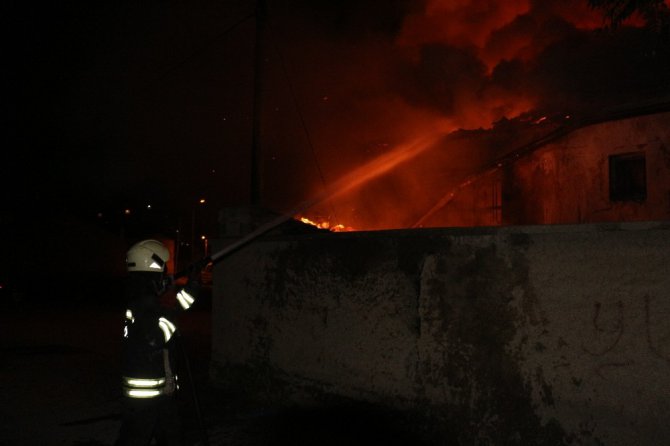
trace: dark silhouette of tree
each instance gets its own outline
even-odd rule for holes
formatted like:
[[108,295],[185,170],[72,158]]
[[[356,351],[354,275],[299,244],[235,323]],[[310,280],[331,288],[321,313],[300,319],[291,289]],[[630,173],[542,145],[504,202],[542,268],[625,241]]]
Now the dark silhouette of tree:
[[638,13],[644,18],[648,26],[659,31],[667,31],[670,27],[670,9],[664,0],[587,0],[589,5],[593,8],[601,10],[612,28],[619,27],[626,19],[630,18],[633,14]]

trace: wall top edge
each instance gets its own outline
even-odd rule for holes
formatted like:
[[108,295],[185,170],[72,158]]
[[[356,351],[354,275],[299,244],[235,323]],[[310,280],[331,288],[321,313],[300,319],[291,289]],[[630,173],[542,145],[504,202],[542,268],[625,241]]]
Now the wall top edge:
[[360,238],[393,237],[400,238],[404,237],[457,236],[475,236],[519,234],[548,234],[573,233],[616,232],[665,231],[670,231],[670,221],[642,221],[640,222],[619,222],[572,224],[531,225],[509,226],[456,227],[441,227],[402,229],[392,229],[369,231],[337,232],[330,232],[326,231],[301,234],[268,234],[259,238],[264,241],[289,240],[307,240],[328,238],[333,239],[353,239]]

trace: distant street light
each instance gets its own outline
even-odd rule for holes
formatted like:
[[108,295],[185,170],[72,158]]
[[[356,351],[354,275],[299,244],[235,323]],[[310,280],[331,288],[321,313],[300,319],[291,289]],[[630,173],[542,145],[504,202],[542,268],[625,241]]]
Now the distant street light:
[[191,261],[195,261],[195,236],[196,208],[198,204],[203,205],[207,202],[204,198],[200,198],[197,203],[194,203],[192,207],[191,232]]
[[128,218],[131,214],[131,210],[129,208],[125,208],[123,211],[123,216],[120,223],[121,225],[120,231],[120,235],[122,239],[125,239],[126,235],[126,227],[128,224]]
[[201,235],[201,239],[203,240],[204,248],[204,256],[207,256],[208,254],[208,240],[206,236],[205,235]]

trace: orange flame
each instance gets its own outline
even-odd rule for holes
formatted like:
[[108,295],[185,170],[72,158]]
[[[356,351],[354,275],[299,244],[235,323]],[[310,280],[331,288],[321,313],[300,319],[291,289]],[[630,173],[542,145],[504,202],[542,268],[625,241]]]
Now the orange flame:
[[314,226],[320,229],[324,229],[333,232],[348,232],[355,231],[355,229],[351,227],[346,226],[342,224],[332,224],[327,220],[316,222],[305,217],[298,217],[297,219],[303,223]]

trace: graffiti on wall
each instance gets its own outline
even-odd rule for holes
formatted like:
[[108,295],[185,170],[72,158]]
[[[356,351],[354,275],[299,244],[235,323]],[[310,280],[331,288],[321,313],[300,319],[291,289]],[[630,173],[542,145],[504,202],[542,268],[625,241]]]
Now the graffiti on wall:
[[[594,357],[603,358],[614,352],[623,353],[622,340],[627,336],[641,336],[646,349],[655,357],[662,360],[670,366],[670,330],[664,322],[657,319],[665,319],[664,313],[654,312],[652,297],[647,293],[641,301],[633,303],[642,307],[626,309],[624,302],[620,300],[612,304],[606,309],[601,302],[594,302],[590,330],[591,335],[588,340],[582,341],[581,350]],[[625,367],[636,363],[630,359],[602,362],[598,365],[595,371],[597,375],[603,378],[603,370],[610,368]],[[641,334],[638,326],[634,327],[632,322],[641,312],[643,321]]]

